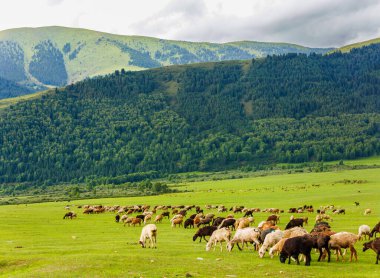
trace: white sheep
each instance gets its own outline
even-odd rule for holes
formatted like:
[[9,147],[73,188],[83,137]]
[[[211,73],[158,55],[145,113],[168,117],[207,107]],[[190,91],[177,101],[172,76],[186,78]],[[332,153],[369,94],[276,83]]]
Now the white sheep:
[[301,227],[293,227],[293,228],[286,230],[283,233],[283,238],[290,238],[298,236],[302,236],[309,233],[303,228]]
[[218,229],[213,232],[209,240],[206,245],[206,251],[209,251],[213,245],[215,250],[216,245],[219,241],[220,243],[221,252],[223,248],[222,245],[223,240],[224,241],[229,242],[231,237],[231,231],[227,228],[220,228],[222,229]]
[[267,249],[270,247],[274,246],[276,244],[281,240],[283,236],[283,232],[279,230],[277,230],[273,232],[268,234],[265,238],[264,242],[259,251],[259,254],[260,258],[263,258]]
[[[227,248],[229,252],[233,249],[235,242],[240,250],[242,250],[244,243],[248,243],[248,242],[257,244],[255,245],[259,247],[260,242],[259,241],[260,233],[259,229],[258,229],[254,227],[249,227],[237,230],[233,238],[227,245]],[[242,247],[241,249],[238,243],[242,243]]]
[[358,237],[360,241],[361,239],[361,238],[364,234],[364,239],[366,239],[367,234],[370,239],[370,234],[371,230],[369,226],[367,225],[361,225],[358,229]]
[[144,249],[146,246],[146,240],[149,239],[150,241],[150,247],[154,248],[158,248],[156,247],[157,239],[157,228],[155,224],[149,224],[145,226],[144,226],[142,230],[139,242]]
[[337,262],[339,259],[339,253],[342,257],[343,262],[344,260],[344,254],[342,254],[341,249],[342,248],[347,249],[345,248],[350,248],[351,255],[350,260],[351,262],[354,255],[357,262],[357,253],[354,247],[354,245],[357,241],[360,238],[355,234],[347,232],[340,232],[330,236],[329,246],[331,250],[332,249],[337,250]]

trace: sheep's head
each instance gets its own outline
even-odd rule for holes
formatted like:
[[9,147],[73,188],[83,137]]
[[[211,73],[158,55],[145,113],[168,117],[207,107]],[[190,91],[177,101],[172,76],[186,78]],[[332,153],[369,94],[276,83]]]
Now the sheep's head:
[[209,241],[206,245],[206,251],[210,251],[211,247],[211,243],[210,245],[211,241]]
[[261,248],[260,247],[259,253],[259,257],[262,258],[264,257],[265,253],[265,251]]
[[228,251],[231,252],[233,248],[234,244],[230,241],[226,244],[228,245],[226,246]]
[[280,253],[280,257],[279,255],[280,261],[281,263],[285,263],[287,258],[287,257],[284,253]]
[[145,248],[145,245],[143,241],[139,241],[139,244],[141,244],[142,248]]
[[369,249],[370,249],[370,248],[372,241],[368,242],[363,244],[363,252],[364,252]]

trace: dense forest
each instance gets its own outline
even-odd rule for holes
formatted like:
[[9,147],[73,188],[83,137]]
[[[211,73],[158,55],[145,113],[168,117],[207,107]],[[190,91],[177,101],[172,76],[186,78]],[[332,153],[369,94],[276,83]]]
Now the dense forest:
[[29,88],[22,86],[12,81],[4,79],[0,77],[0,99],[14,97],[22,95],[26,93],[30,93],[31,92]]
[[128,72],[121,70],[107,76],[88,79],[44,95],[40,98],[19,103],[1,111],[0,128],[0,183],[26,183],[53,184],[63,182],[81,183],[89,179],[106,180],[112,183],[187,171],[204,171],[243,167],[252,167],[279,162],[325,161],[339,159],[355,158],[380,154],[380,44],[352,50],[349,54],[336,53],[324,56],[316,54],[289,54],[245,61],[233,61],[168,67],[138,72]]

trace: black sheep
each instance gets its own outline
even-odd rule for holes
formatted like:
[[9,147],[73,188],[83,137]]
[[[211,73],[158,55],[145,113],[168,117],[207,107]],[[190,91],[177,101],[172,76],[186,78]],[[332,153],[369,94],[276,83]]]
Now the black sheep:
[[313,240],[308,236],[297,236],[299,237],[290,238],[285,241],[283,248],[280,254],[280,259],[281,263],[285,263],[287,258],[289,258],[288,264],[290,264],[291,257],[292,257],[296,260],[297,264],[299,264],[299,260],[298,258],[299,254],[304,254],[306,258],[305,266],[309,266],[310,264],[311,258],[311,254],[310,254],[314,244],[313,245]]
[[225,218],[223,217],[218,217],[214,218],[212,225],[217,227],[218,226],[220,225]]
[[195,235],[193,237],[193,241],[194,241],[199,237],[200,237],[200,241],[198,242],[201,242],[202,238],[207,242],[206,236],[211,236],[214,231],[217,230],[217,227],[213,226],[206,226],[201,228],[195,233]]
[[286,225],[285,229],[290,229],[294,227],[303,227],[304,219],[300,218],[298,218],[290,220],[288,224]]
[[194,220],[190,218],[189,218],[187,219],[186,219],[184,223],[184,227],[185,229],[189,227],[190,229],[190,227],[194,228]]
[[234,223],[235,225],[236,219],[232,218],[227,218],[222,221],[222,222],[218,227],[218,229],[225,227],[231,227],[231,230],[235,230]]

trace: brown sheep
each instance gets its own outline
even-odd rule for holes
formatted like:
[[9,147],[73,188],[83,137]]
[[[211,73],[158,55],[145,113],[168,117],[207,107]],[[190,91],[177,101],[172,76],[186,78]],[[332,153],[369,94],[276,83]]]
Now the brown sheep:
[[377,255],[376,259],[376,263],[377,265],[380,257],[380,238],[377,238],[369,242],[363,244],[363,252],[364,252],[369,249],[372,249]]

